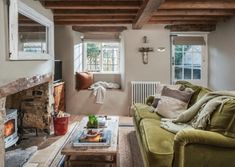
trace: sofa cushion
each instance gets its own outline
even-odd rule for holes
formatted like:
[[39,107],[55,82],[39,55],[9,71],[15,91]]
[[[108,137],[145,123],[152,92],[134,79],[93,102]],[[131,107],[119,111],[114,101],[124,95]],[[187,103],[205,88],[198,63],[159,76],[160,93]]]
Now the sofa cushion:
[[152,166],[156,165],[159,167],[170,167],[172,163],[173,157],[173,152],[174,134],[165,130],[160,127],[160,120],[148,119],[143,119],[140,123],[139,129],[140,131],[142,143],[146,154],[148,159],[149,165]]
[[161,115],[160,117],[158,114],[150,112],[148,109],[150,106],[149,106],[145,104],[137,103],[133,105],[132,108],[132,109],[134,113],[134,118],[138,126],[140,122],[143,119],[147,118],[159,120],[161,119]]
[[211,92],[211,90],[207,88],[201,87],[201,89],[197,97],[197,100],[196,101],[200,100],[203,96],[210,92]]
[[194,92],[189,103],[188,107],[190,107],[197,102],[197,98],[199,93],[200,93],[201,87],[196,85],[194,85],[186,81],[177,81],[176,84],[180,84],[184,86],[186,88],[191,88]]
[[230,101],[226,102],[220,112],[220,107],[212,114],[211,119],[207,127],[208,130],[218,132],[223,134],[226,136],[231,137],[235,137],[235,100],[228,100]]
[[160,100],[156,109],[154,110],[158,113],[164,117],[169,118],[174,118],[178,117],[179,114],[183,112],[182,111],[186,110],[189,102],[193,93],[193,91],[187,91],[175,90],[165,87],[164,87],[161,95]]
[[155,97],[152,95],[153,96],[148,96],[146,99],[145,103],[150,106],[151,106],[153,102]]

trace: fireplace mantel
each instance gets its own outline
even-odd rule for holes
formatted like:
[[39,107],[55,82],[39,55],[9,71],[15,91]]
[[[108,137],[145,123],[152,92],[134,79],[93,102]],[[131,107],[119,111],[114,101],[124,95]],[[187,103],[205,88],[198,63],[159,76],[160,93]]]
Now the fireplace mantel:
[[16,93],[33,87],[47,82],[51,82],[52,80],[52,75],[50,74],[46,74],[42,75],[38,75],[31,77],[20,78],[16,80],[12,81],[5,81],[1,83],[0,84],[0,98],[2,98]]

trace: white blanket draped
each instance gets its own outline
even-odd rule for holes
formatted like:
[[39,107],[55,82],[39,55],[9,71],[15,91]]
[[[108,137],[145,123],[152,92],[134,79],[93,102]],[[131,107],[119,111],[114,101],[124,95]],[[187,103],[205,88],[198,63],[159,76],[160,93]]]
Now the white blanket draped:
[[90,86],[92,87],[88,88],[93,90],[92,94],[95,96],[96,96],[96,103],[99,104],[103,104],[105,99],[106,91],[106,89],[119,89],[120,87],[121,86],[115,83],[112,83],[100,81],[99,81],[95,83]]

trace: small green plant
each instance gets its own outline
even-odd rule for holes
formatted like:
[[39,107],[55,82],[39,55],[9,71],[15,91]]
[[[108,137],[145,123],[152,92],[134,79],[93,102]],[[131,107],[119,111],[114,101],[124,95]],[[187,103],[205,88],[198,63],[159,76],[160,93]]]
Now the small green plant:
[[98,126],[98,120],[96,116],[94,115],[90,115],[88,116],[88,120],[87,127],[90,128],[97,128]]

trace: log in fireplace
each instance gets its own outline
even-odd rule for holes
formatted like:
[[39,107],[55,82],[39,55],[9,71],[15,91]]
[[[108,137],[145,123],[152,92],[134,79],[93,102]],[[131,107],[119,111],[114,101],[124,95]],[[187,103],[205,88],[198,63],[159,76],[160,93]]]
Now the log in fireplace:
[[15,144],[18,140],[19,139],[17,129],[17,110],[15,109],[10,109],[6,111],[6,116],[4,120],[4,135],[5,139],[4,140],[5,144],[5,148],[7,148]]

